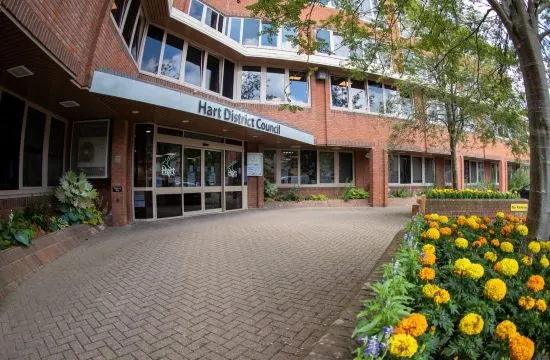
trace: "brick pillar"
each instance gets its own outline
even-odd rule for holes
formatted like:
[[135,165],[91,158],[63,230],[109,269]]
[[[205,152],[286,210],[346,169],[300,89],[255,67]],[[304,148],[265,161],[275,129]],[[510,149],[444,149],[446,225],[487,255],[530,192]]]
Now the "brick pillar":
[[117,119],[113,121],[112,134],[111,174],[111,187],[122,187],[122,192],[115,192],[111,191],[112,217],[113,226],[124,226],[128,224],[128,198],[130,195],[131,188],[128,188],[128,163],[127,159],[128,149],[128,121]]
[[[264,180],[261,176],[259,177],[248,177],[248,208],[264,208]],[[264,148],[264,144],[247,143],[247,152],[263,152]]]
[[357,150],[355,153],[355,186],[358,188],[362,188],[368,190],[368,185],[369,185],[367,177],[368,173],[369,160],[365,157],[367,153],[367,150]]
[[373,206],[386,206],[388,202],[388,165],[387,167],[388,156],[387,151],[381,147],[371,148],[370,158],[369,181],[371,185],[370,201]]
[[434,159],[435,173],[435,184],[434,182],[435,187],[440,188],[444,188],[445,186],[445,158],[441,157],[437,157]]

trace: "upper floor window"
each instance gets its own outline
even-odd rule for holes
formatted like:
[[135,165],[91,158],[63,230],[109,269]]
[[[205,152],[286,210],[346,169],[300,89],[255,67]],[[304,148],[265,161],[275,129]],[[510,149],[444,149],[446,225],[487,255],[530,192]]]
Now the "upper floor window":
[[426,112],[428,122],[444,124],[447,118],[445,103],[441,101],[437,100],[428,100],[427,103],[427,107]]
[[241,73],[241,99],[246,100],[260,100],[261,78],[261,68],[258,66],[243,66]]
[[269,32],[273,31],[273,26],[269,23],[262,23],[262,24],[261,46],[272,47],[278,47],[278,35]]
[[250,18],[246,18],[243,22],[242,39],[242,44],[245,45],[258,46],[259,42],[260,22],[259,20]]
[[363,19],[369,20],[371,19],[375,19],[376,17],[378,4],[378,0],[357,0],[359,4],[358,11],[359,9],[359,16]]
[[327,54],[331,54],[332,50],[331,41],[331,32],[328,30],[322,29],[318,29],[316,34],[316,38],[319,43],[318,46],[318,52],[321,53]]
[[116,24],[124,40],[130,51],[132,57],[137,61],[138,54],[141,44],[145,27],[145,18],[141,6],[140,0],[114,0],[111,7],[111,13]]
[[195,0],[192,0],[189,6],[189,15],[194,18],[212,28],[220,32],[224,32],[225,17],[221,14],[210,7],[205,5],[199,1]]
[[241,100],[248,100],[274,102],[285,102],[289,100],[294,103],[298,103],[307,104],[309,100],[309,89],[306,71],[298,71],[281,68],[271,67],[263,68],[259,66],[243,66],[241,72]]

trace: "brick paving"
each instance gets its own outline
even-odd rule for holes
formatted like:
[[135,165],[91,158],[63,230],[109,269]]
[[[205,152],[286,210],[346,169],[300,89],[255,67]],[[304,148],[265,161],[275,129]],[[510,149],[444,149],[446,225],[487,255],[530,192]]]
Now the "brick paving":
[[356,208],[260,210],[194,218],[141,223],[129,227],[109,229],[45,267],[26,281],[0,303],[0,359],[303,359],[357,292],[378,258],[409,217],[410,207],[383,208]]

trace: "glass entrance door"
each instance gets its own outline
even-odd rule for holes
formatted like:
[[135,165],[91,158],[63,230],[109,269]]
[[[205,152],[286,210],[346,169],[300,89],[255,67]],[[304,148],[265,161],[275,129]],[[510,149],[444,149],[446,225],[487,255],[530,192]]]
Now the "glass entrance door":
[[222,151],[218,150],[204,150],[204,158],[205,163],[204,170],[205,177],[204,197],[205,211],[209,212],[212,211],[221,211],[222,209]]
[[156,218],[162,218],[180,216],[182,215],[182,178],[181,159],[182,145],[158,142],[156,152],[156,183]]
[[202,150],[193,148],[184,148],[183,153],[183,167],[184,171],[183,194],[183,203],[184,213],[198,212],[203,210],[202,189]]

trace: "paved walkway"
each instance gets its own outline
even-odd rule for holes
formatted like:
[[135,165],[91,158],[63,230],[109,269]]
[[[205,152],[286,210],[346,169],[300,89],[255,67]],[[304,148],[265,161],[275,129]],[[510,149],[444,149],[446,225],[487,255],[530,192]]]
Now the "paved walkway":
[[7,359],[282,359],[289,360],[303,358],[357,291],[373,265],[395,234],[407,222],[409,207],[349,209],[344,208],[260,210],[188,219],[140,223],[127,228],[109,229],[42,269],[0,303],[0,359]]

